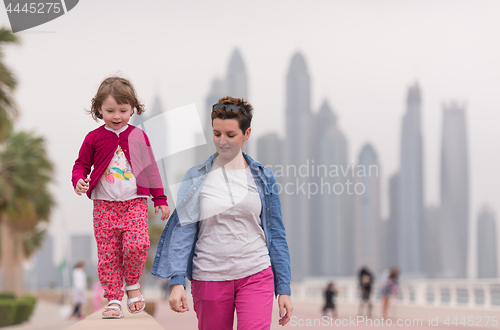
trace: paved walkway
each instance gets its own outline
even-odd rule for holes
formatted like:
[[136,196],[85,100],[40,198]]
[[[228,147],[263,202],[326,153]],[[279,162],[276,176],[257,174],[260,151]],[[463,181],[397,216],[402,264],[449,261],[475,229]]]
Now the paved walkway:
[[[403,322],[401,326],[397,326],[398,319],[394,318],[389,321],[392,325],[387,325],[386,319],[382,324],[380,318],[358,320],[356,315],[349,315],[347,307],[339,310],[340,315],[338,319],[332,319],[330,314],[327,318],[323,318],[321,310],[321,304],[316,303],[294,302],[293,319],[284,327],[279,326],[278,322],[279,318],[279,311],[277,305],[277,301],[275,299],[273,309],[273,318],[271,330],[301,328],[314,330],[318,329],[333,328],[337,327],[370,330],[377,330],[381,328],[399,328],[407,330],[417,329],[422,330],[443,330],[457,327],[435,326],[429,326],[428,319],[421,319],[421,323],[417,324],[418,321],[403,319],[399,323]],[[188,305],[191,310],[182,314],[173,312],[169,308],[168,301],[158,301],[154,317],[162,325],[165,330],[194,330],[198,329],[196,315],[192,307],[192,300],[188,293]],[[405,325],[404,321],[415,323],[411,325]],[[236,329],[236,316],[234,329]]]
[[0,329],[4,330],[60,330],[65,329],[78,321],[77,319],[70,319],[64,318],[60,316],[61,312],[61,305],[44,301],[42,300],[38,300],[35,307],[33,314],[28,322],[25,322],[19,325],[4,327]]
[[[462,328],[470,328],[454,325],[446,326],[442,324],[436,326],[430,326],[428,320],[430,312],[419,312],[411,308],[410,313],[404,312],[402,306],[393,309],[391,314],[401,318],[403,325],[397,326],[397,318],[392,318],[390,327],[385,320],[382,324],[380,318],[358,320],[356,316],[356,306],[339,305],[339,318],[331,320],[330,317],[324,320],[321,310],[321,304],[294,301],[294,317],[284,329],[298,328],[311,329],[321,329],[337,327],[344,327],[357,328],[364,330],[377,330],[381,328],[405,328],[404,330],[418,329],[423,330],[438,330]],[[99,313],[89,316],[87,321],[92,323],[83,323],[75,324],[78,320],[73,319],[61,318],[61,305],[39,300],[35,308],[33,315],[29,321],[20,325],[0,328],[4,330],[60,330],[69,328],[74,330],[81,329],[103,329],[110,330],[116,327],[124,329],[123,325],[130,324],[135,328],[149,329],[147,325],[153,321],[146,313],[131,315],[126,311],[126,320],[102,320]],[[168,301],[157,300],[156,308],[154,317],[164,330],[197,330],[197,319],[194,311],[191,297],[188,293],[188,303],[191,311],[181,314],[172,312],[169,308]],[[283,329],[278,323],[279,318],[277,304],[277,300],[274,300],[272,325],[271,330]],[[463,315],[473,314],[473,310],[462,311]],[[373,308],[375,313],[380,312],[380,305]],[[151,293],[150,296],[153,300],[158,297]],[[411,315],[412,319],[402,318],[407,315]],[[404,325],[404,321],[414,323],[409,325]],[[414,324],[415,320],[421,320],[419,324]],[[447,315],[446,309],[443,315]],[[439,321],[442,323],[442,316]],[[481,329],[486,330],[486,326]],[[126,324],[122,321],[127,320]]]

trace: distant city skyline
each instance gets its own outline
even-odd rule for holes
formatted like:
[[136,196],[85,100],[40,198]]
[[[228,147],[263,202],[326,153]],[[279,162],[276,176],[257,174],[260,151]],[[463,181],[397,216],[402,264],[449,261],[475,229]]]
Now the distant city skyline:
[[[256,109],[249,148],[254,156],[257,138],[273,133],[282,139],[285,135],[285,80],[292,55],[299,50],[308,61],[311,86],[311,112],[316,114],[326,98],[339,118],[339,128],[345,133],[349,143],[348,161],[354,160],[367,141],[375,147],[381,164],[382,186],[381,212],[384,219],[389,214],[388,179],[399,170],[400,126],[408,86],[417,80],[422,90],[422,118],[425,205],[440,205],[440,163],[442,104],[454,100],[466,103],[470,167],[469,255],[473,258],[468,267],[468,275],[477,274],[477,211],[486,202],[496,213],[500,211],[500,156],[484,146],[500,139],[498,127],[500,103],[498,98],[500,67],[500,48],[496,40],[500,38],[499,2],[445,1],[401,1],[299,2],[254,2],[246,4],[224,1],[215,4],[198,1],[188,3],[148,2],[138,7],[134,1],[106,2],[89,0],[80,3],[69,14],[19,35],[22,43],[5,49],[5,62],[15,73],[19,83],[15,97],[20,109],[16,128],[32,130],[46,138],[49,155],[57,168],[52,189],[58,203],[48,228],[54,236],[54,260],[59,262],[64,248],[60,238],[64,222],[70,234],[92,233],[92,204],[86,199],[75,195],[69,182],[71,168],[85,134],[98,126],[85,112],[101,80],[107,75],[118,73],[132,79],[149,113],[158,95],[165,110],[172,109],[195,102],[202,118],[207,115],[206,98],[214,77],[224,78],[232,52],[238,47],[245,64],[250,100]],[[239,13],[224,20],[214,20],[222,8]],[[122,25],[108,16],[119,8]],[[0,21],[7,25],[7,14],[1,10]],[[119,50],[113,45],[131,45]],[[89,26],[87,17],[93,17],[93,24]],[[277,17],[273,14],[278,11],[284,14]]]

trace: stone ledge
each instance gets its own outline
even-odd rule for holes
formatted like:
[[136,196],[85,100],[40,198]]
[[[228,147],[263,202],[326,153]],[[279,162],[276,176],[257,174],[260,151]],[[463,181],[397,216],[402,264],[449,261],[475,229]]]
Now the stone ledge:
[[88,316],[83,320],[65,329],[68,330],[79,330],[84,329],[101,330],[111,330],[115,329],[128,330],[146,329],[151,330],[164,330],[162,326],[150,315],[143,311],[143,312],[136,314],[129,313],[126,307],[126,301],[123,305],[124,314],[124,318],[120,319],[102,319],[102,312],[104,308]]

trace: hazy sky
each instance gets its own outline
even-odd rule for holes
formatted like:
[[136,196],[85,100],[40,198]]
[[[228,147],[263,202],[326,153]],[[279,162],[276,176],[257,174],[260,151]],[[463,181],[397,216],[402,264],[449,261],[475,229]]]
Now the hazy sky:
[[[5,60],[20,81],[16,96],[21,112],[17,128],[34,130],[47,138],[50,155],[56,166],[54,193],[59,203],[50,229],[57,234],[64,218],[73,233],[91,233],[91,201],[74,194],[70,183],[71,169],[85,134],[98,125],[84,112],[102,79],[108,75],[119,72],[132,80],[146,106],[151,108],[154,96],[159,93],[165,108],[170,109],[195,102],[199,111],[204,111],[205,98],[213,78],[224,76],[231,53],[237,47],[243,56],[249,76],[249,98],[255,109],[252,139],[276,129],[283,136],[286,74],[293,54],[299,50],[306,59],[311,79],[313,111],[317,111],[324,99],[328,99],[339,117],[339,124],[349,142],[350,157],[355,160],[364,142],[372,143],[379,157],[384,188],[384,210],[387,210],[386,195],[387,180],[399,167],[400,130],[408,86],[416,81],[420,84],[423,98],[422,108],[425,166],[425,204],[439,203],[439,180],[442,104],[455,100],[466,104],[470,168],[472,237],[479,207],[488,202],[496,212],[500,212],[500,158],[494,142],[500,140],[500,131],[497,127],[500,117],[500,1],[435,1],[331,1],[108,1],[84,0],[65,15],[41,26],[19,33],[22,45],[6,48]],[[7,13],[0,8],[0,25],[9,27]]]

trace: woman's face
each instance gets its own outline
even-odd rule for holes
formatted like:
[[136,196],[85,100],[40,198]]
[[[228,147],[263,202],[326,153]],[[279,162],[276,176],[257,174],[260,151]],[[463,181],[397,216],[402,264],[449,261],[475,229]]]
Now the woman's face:
[[215,118],[213,121],[213,140],[217,151],[221,157],[229,161],[235,158],[242,150],[244,142],[248,140],[252,128],[247,128],[246,134],[243,133],[239,126],[238,120],[233,118],[231,119],[225,119]]

